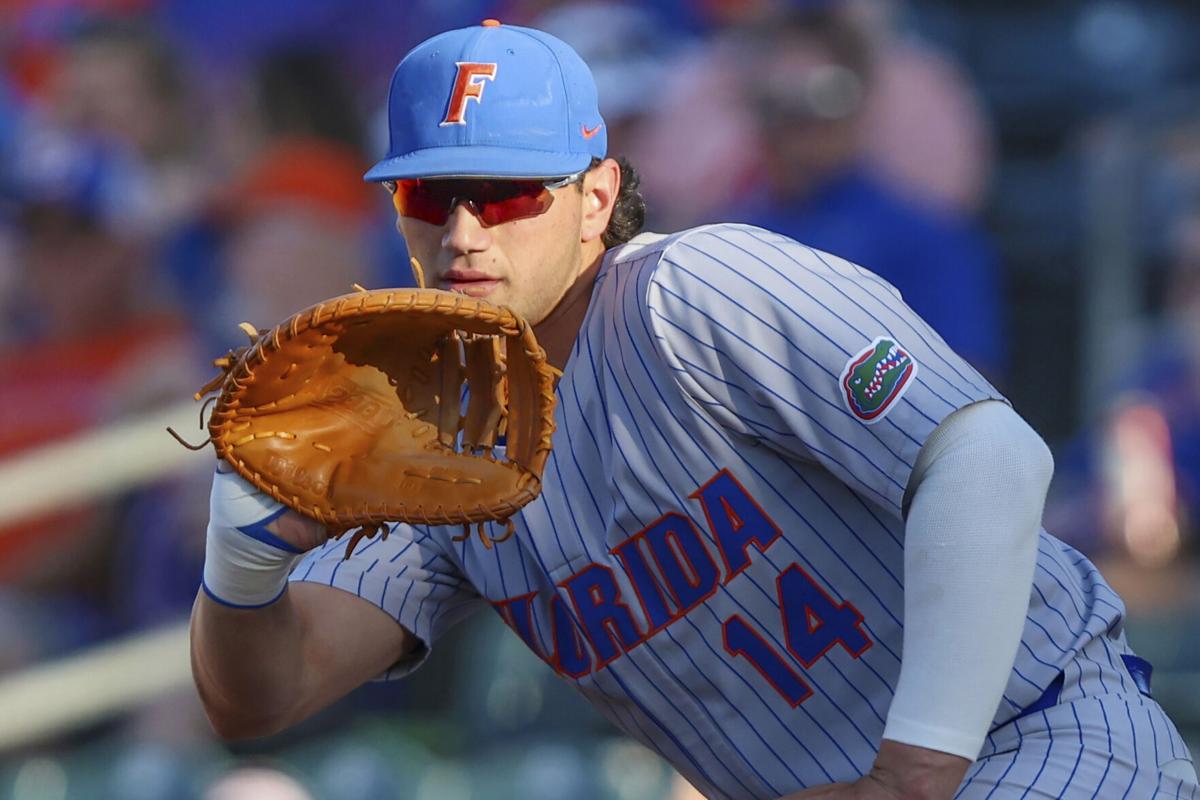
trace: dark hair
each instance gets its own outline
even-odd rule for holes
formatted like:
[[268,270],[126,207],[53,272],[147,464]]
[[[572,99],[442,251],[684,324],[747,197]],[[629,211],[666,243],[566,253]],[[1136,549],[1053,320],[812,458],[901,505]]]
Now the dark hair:
[[[640,190],[640,177],[635,169],[624,156],[614,158],[620,168],[620,186],[611,217],[602,238],[604,245],[608,248],[616,247],[627,242],[639,233],[645,224],[646,204]],[[601,163],[601,159],[593,158],[589,168],[593,168]],[[577,184],[581,192],[583,184]]]

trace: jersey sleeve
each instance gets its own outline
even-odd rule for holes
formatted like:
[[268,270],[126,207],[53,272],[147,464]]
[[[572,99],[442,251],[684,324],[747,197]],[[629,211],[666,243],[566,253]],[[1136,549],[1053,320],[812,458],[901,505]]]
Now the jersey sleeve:
[[735,224],[695,229],[666,247],[647,285],[646,308],[656,335],[656,344],[684,393],[725,427],[794,458],[817,461],[856,492],[899,513],[916,456],[929,433],[952,411],[983,399],[1005,399],[905,304],[899,292],[879,277],[851,263],[763,229]]
[[423,663],[433,644],[443,632],[485,604],[451,558],[436,545],[430,527],[393,524],[386,540],[378,536],[360,541],[349,559],[344,558],[349,533],[307,553],[293,569],[289,580],[324,584],[352,593],[379,607],[420,640],[421,645],[412,655],[390,668],[381,678],[391,680],[409,674]]

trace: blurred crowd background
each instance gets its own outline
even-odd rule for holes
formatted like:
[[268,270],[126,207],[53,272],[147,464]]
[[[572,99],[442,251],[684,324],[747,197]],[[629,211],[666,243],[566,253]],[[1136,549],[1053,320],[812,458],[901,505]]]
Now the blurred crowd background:
[[[386,147],[384,108],[389,74],[401,55],[430,34],[492,18],[544,28],[571,43],[594,69],[613,154],[625,154],[642,174],[652,231],[719,221],[755,222],[856,261],[894,283],[945,339],[1001,387],[1056,451],[1057,471],[1046,513],[1047,528],[1094,558],[1130,606],[1130,641],[1156,665],[1156,694],[1200,745],[1200,583],[1197,579],[1200,452],[1200,5],[1162,0],[676,0],[569,2],[542,0],[0,0],[0,460],[183,400],[210,376],[209,360],[240,342],[239,321],[266,325],[352,285],[412,285],[388,198],[360,176]],[[229,746],[213,740],[190,688],[69,733],[11,745],[0,754],[0,798],[209,798],[663,798],[674,778],[654,756],[618,737],[492,619],[470,621],[439,649],[438,664],[400,685],[371,685],[283,737]],[[141,630],[185,618],[199,582],[211,460],[197,454],[195,468],[118,495],[0,526],[0,679]]]

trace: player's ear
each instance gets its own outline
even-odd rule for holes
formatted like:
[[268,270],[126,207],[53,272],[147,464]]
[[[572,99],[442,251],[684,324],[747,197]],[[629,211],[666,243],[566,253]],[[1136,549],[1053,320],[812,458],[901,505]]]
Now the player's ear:
[[620,170],[617,162],[612,159],[605,159],[584,176],[582,185],[583,197],[583,212],[581,222],[581,242],[594,241],[602,236],[607,227],[615,206],[620,186]]

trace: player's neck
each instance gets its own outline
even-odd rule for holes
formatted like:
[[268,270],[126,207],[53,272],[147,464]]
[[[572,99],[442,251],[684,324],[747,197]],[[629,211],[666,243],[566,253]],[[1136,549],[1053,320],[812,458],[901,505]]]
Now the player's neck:
[[545,349],[549,363],[560,370],[564,369],[570,357],[575,341],[588,309],[595,279],[603,260],[604,251],[600,250],[581,272],[552,311],[541,322],[534,326],[534,333],[539,343]]

